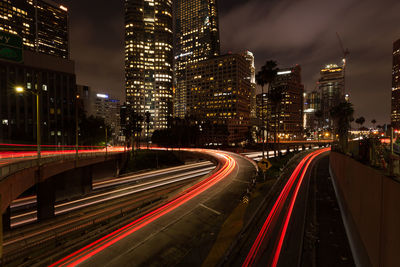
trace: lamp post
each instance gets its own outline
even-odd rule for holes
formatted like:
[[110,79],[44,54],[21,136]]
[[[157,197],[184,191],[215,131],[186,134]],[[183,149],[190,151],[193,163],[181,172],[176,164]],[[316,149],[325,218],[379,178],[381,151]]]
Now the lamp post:
[[79,128],[78,111],[78,103],[80,99],[80,95],[78,94],[76,95],[75,112],[75,136],[76,156],[76,160],[78,159],[79,153]]
[[40,115],[40,91],[39,89],[35,90],[26,90],[21,86],[17,86],[16,85],[15,90],[18,94],[21,94],[27,91],[35,95],[36,97],[36,111],[37,135],[37,157],[40,161],[41,155],[41,139],[40,120],[41,122]]

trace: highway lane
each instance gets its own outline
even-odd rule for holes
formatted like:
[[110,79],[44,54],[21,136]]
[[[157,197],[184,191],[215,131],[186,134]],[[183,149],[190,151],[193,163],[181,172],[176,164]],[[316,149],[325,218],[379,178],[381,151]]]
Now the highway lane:
[[283,248],[285,244],[286,254],[288,254],[287,250],[293,254],[297,250],[292,247],[292,251],[287,243],[288,228],[294,231],[299,231],[299,229],[295,227],[289,228],[293,221],[292,217],[294,209],[299,197],[299,193],[302,187],[304,187],[303,182],[306,174],[309,170],[310,164],[312,164],[316,157],[331,150],[328,148],[318,150],[309,154],[299,163],[273,203],[273,205],[266,215],[265,220],[255,239],[242,264],[242,266],[257,266],[261,265],[266,266],[294,266],[292,265],[287,265],[287,257],[282,257],[285,260],[281,260],[282,247]]
[[[195,163],[176,167],[142,173],[104,180],[93,184],[94,191],[82,198],[56,203],[55,210],[56,215],[62,214],[122,197],[131,195],[158,187],[166,186],[166,185],[183,181],[190,181],[205,175],[212,171],[216,166],[207,160],[206,162]],[[11,227],[17,227],[37,220],[36,203],[36,196],[32,196],[15,200],[11,206]],[[27,207],[30,209],[23,209]]]
[[179,263],[185,264],[190,262],[195,265],[200,265],[207,255],[207,248],[213,244],[215,236],[209,233],[217,233],[221,225],[240,200],[249,183],[254,176],[256,169],[253,162],[236,154],[218,151],[202,152],[214,154],[224,165],[218,171],[185,191],[165,204],[112,233],[92,243],[57,262],[51,266],[73,266],[79,264],[83,266],[101,266],[147,265],[156,262],[161,265],[173,265]]
[[[82,198],[64,202],[56,203],[55,210],[55,214],[57,215],[72,211],[121,197],[152,189],[156,187],[164,186],[168,184],[179,182],[185,180],[193,180],[207,174],[212,171],[215,167],[213,163],[209,161],[194,163],[175,167],[152,171],[144,173],[124,176],[116,178],[107,179],[102,181],[94,182],[93,187],[94,191],[88,195]],[[15,200],[11,205],[11,227],[13,228],[37,221],[36,202],[36,195]],[[262,152],[252,152],[245,155],[252,159],[257,160],[261,159]],[[273,157],[274,151],[269,151],[270,157]]]

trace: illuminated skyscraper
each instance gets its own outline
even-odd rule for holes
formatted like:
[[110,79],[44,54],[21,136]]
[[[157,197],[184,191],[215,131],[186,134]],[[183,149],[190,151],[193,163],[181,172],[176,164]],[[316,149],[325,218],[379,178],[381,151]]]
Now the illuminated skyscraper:
[[255,60],[254,55],[251,51],[246,51],[242,53],[242,54],[248,62],[250,67],[250,75],[248,78],[250,81],[251,85],[250,112],[250,117],[253,119],[257,117],[256,106],[256,85],[257,87],[255,76]]
[[272,90],[279,87],[282,91],[283,96],[281,102],[278,106],[278,112],[271,100],[268,100],[268,115],[267,117],[270,121],[270,127],[271,131],[275,131],[276,126],[278,134],[284,135],[287,138],[301,138],[303,131],[303,108],[304,86],[302,83],[301,74],[301,67],[298,65],[288,68],[280,69],[272,85]]
[[244,141],[250,125],[250,102],[252,87],[250,79],[251,73],[250,63],[243,55],[237,54],[229,54],[196,63],[188,64],[187,69],[188,102],[187,115],[193,118],[200,124],[210,125],[213,127],[222,126],[227,128],[227,136],[216,131],[212,131],[208,136],[202,136],[211,140],[215,138],[219,138],[219,142],[225,142],[234,143]]
[[200,61],[209,59],[220,54],[219,28],[218,19],[217,0],[176,0],[175,3],[175,69],[176,73],[174,101],[174,116],[183,118],[186,114],[187,108],[186,66],[191,63],[196,63]]
[[68,59],[69,57],[69,39],[68,12],[67,8],[50,0],[7,0],[1,2],[0,15],[0,31],[2,31],[18,35],[23,39],[24,49]]
[[335,64],[330,64],[320,71],[321,77],[318,83],[321,96],[321,110],[323,114],[322,119],[322,126],[327,127],[331,127],[332,123],[330,119],[330,112],[331,108],[345,101],[344,82],[344,75],[343,68]]
[[396,129],[400,129],[400,39],[395,42],[394,41],[393,50],[393,59],[392,82],[392,107],[391,122],[392,126]]
[[135,112],[144,117],[147,111],[151,113],[150,126],[150,133],[157,129],[162,129],[167,127],[168,117],[172,115],[172,89],[173,61],[172,0],[125,0],[125,63],[126,85],[126,96],[127,104],[131,106]]

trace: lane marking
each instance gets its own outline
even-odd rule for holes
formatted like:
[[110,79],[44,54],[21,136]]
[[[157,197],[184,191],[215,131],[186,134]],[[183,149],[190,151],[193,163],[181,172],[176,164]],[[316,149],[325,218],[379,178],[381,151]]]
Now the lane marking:
[[218,215],[219,215],[223,214],[219,212],[203,204],[198,205]]

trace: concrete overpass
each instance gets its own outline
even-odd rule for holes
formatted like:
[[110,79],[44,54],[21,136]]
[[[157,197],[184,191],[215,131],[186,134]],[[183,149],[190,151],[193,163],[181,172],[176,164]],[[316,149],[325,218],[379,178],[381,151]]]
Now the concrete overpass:
[[43,220],[54,216],[54,207],[55,201],[85,194],[92,190],[92,182],[93,178],[100,178],[118,175],[121,168],[125,163],[127,159],[127,153],[121,152],[97,152],[93,153],[82,153],[77,155],[73,153],[46,157],[39,160],[30,158],[17,160],[13,160],[9,163],[0,166],[0,205],[3,216],[3,228],[7,229],[10,223],[9,218],[9,207],[11,203],[26,191],[36,185],[37,198],[38,220]]

